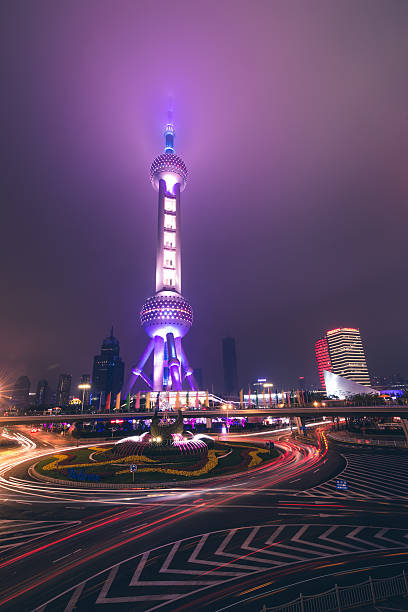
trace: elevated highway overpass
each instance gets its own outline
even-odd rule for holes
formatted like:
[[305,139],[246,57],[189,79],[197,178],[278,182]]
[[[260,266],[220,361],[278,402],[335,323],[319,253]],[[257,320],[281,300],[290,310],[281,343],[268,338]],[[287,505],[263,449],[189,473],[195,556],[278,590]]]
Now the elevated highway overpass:
[[[384,406],[340,406],[280,408],[236,409],[229,409],[228,418],[251,417],[265,417],[269,416],[277,418],[282,417],[302,417],[319,418],[324,417],[366,416],[389,417],[398,416],[404,419],[408,419],[408,405],[388,405]],[[22,415],[0,416],[0,426],[20,424],[89,422],[95,420],[132,419],[151,419],[154,411],[146,412],[111,412],[105,413],[64,414],[50,415]],[[183,410],[183,417],[188,418],[223,418],[227,417],[227,411],[217,408],[208,408],[195,410]]]

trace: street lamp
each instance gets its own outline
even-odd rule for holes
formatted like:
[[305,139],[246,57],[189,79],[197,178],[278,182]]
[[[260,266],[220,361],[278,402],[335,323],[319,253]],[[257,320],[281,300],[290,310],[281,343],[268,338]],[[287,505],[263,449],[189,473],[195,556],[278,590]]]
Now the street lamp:
[[87,383],[82,383],[78,385],[78,389],[81,389],[82,391],[82,404],[81,411],[83,415],[84,409],[84,401],[85,391],[91,389],[91,384]]
[[225,404],[221,407],[225,410],[226,410],[227,424],[227,433],[229,434],[230,429],[229,420],[229,410],[232,409],[232,404]]

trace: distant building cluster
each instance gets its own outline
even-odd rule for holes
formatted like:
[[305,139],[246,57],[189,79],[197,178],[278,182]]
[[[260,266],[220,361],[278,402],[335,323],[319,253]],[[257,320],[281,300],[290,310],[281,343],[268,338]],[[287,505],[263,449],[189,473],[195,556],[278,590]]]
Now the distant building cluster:
[[105,407],[108,396],[115,398],[122,388],[124,380],[124,363],[120,356],[120,348],[119,341],[114,337],[112,328],[109,336],[103,340],[100,354],[94,357],[92,375],[92,380],[90,374],[83,374],[77,386],[73,387],[71,374],[62,372],[59,376],[56,390],[52,389],[46,379],[39,380],[35,392],[30,393],[31,384],[28,376],[22,376],[18,378],[14,385],[11,396],[11,406],[18,412],[22,412],[31,407],[35,407],[44,410],[55,408],[65,409],[71,405],[80,405],[87,409],[92,405],[99,407]]
[[[322,392],[316,392],[312,386],[306,390],[304,376],[299,377],[296,389],[289,392],[282,390],[273,382],[263,377],[248,385],[248,393],[238,384],[238,362],[235,338],[229,337],[222,338],[222,361],[224,381],[223,394],[228,401],[235,400],[249,405],[286,403],[289,393],[294,402],[302,403],[307,393],[323,393],[330,398],[344,399],[353,395],[386,393],[392,396],[401,394],[408,385],[408,380],[397,373],[389,377],[377,377],[371,382],[359,328],[349,327],[340,327],[326,331],[324,336],[316,341],[315,350],[318,371]],[[83,374],[80,378],[79,384],[73,386],[71,373],[60,373],[57,388],[53,390],[46,379],[39,380],[35,391],[30,392],[30,381],[27,376],[20,376],[15,383],[11,395],[11,406],[18,412],[22,412],[31,407],[45,410],[57,407],[63,409],[68,407],[99,410],[119,407],[124,381],[124,373],[125,365],[120,355],[120,345],[112,330],[102,343],[100,353],[94,356],[92,374]],[[198,389],[205,389],[201,368],[196,368],[193,373]]]

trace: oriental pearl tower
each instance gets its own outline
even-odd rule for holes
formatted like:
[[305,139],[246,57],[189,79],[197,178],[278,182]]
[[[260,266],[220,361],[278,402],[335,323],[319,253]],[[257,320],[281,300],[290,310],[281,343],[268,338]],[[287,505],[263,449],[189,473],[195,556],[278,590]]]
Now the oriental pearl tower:
[[[153,187],[158,193],[158,226],[156,268],[156,294],[146,300],[140,312],[140,321],[150,340],[137,366],[133,368],[131,377],[126,389],[126,395],[132,390],[137,378],[141,377],[151,390],[158,392],[165,390],[181,391],[183,380],[187,379],[191,389],[196,390],[190,366],[182,346],[182,339],[190,329],[193,319],[193,312],[190,303],[181,295],[181,227],[180,194],[185,189],[187,177],[187,168],[183,160],[175,154],[174,143],[175,134],[172,113],[170,110],[164,133],[165,143],[164,153],[160,154],[153,162],[150,169],[150,179]],[[153,379],[149,377],[143,370],[153,352]]]

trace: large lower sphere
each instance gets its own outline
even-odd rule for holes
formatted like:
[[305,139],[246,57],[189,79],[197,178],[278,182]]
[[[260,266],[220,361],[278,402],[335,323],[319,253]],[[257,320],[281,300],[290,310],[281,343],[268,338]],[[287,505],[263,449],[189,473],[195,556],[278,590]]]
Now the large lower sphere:
[[147,333],[150,337],[161,336],[164,340],[168,333],[173,333],[175,337],[183,337],[189,330],[193,321],[193,313],[192,308],[188,301],[183,297],[178,295],[156,295],[146,300],[141,311],[140,316],[141,323]]

